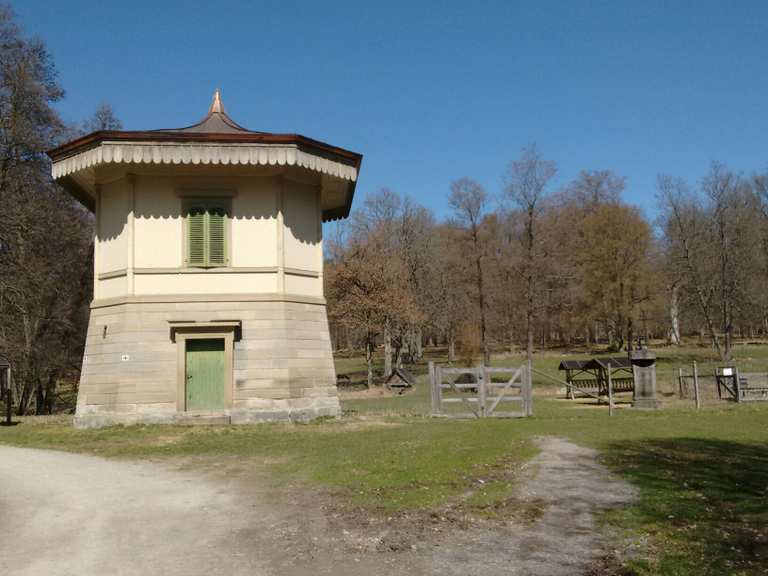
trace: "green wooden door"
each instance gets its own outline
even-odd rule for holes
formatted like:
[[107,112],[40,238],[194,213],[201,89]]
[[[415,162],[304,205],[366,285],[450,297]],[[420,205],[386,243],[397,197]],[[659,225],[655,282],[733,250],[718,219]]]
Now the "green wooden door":
[[224,386],[225,373],[224,358],[224,339],[188,339],[186,343],[186,410],[216,410],[224,408],[225,391]]

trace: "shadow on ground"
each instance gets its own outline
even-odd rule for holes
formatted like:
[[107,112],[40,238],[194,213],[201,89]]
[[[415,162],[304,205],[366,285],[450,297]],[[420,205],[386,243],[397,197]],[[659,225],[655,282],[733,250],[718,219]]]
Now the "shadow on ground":
[[768,569],[768,445],[688,438],[619,442],[610,445],[606,462],[641,489],[641,498],[636,505],[609,518],[609,522],[630,528],[644,526],[640,538],[648,540],[650,551],[664,549],[648,562],[637,561],[638,571],[662,574],[765,574]]

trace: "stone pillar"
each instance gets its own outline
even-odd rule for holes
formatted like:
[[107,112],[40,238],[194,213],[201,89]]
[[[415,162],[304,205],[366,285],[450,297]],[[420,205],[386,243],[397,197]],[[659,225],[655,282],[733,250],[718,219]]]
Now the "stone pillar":
[[634,381],[634,396],[633,407],[641,409],[657,409],[661,408],[661,402],[656,396],[656,356],[646,348],[644,347],[634,350],[631,354],[631,359]]

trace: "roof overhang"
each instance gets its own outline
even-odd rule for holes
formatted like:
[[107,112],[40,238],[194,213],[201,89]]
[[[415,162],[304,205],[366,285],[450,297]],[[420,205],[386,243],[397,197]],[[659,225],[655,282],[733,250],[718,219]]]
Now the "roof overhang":
[[607,367],[609,364],[612,369],[629,369],[633,366],[631,360],[625,356],[610,357],[594,358],[583,360],[562,360],[558,368],[560,370],[594,370]]
[[360,166],[362,161],[362,155],[295,134],[243,133],[191,133],[150,131],[138,132],[116,131],[99,131],[75,140],[48,152],[51,159],[53,177],[76,198],[93,211],[93,201],[81,176],[83,172],[111,164],[180,165],[204,165],[277,166],[296,167],[321,174],[324,188],[328,188],[334,198],[330,205],[323,205],[323,220],[328,221],[347,217],[350,210]]

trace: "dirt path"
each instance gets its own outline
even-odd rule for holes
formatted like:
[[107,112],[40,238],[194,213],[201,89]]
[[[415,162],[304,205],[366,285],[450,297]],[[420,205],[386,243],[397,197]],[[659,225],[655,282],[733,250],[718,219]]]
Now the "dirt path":
[[603,542],[595,528],[594,512],[631,501],[633,488],[610,477],[592,451],[558,439],[541,440],[541,452],[531,463],[519,496],[541,502],[545,510],[533,524],[476,524],[465,530],[439,531],[395,552],[381,543],[391,536],[384,531],[361,530],[330,513],[324,506],[328,499],[297,488],[290,500],[277,495],[254,475],[246,482],[235,474],[172,470],[154,463],[117,461],[57,452],[0,447],[0,573],[11,575],[123,575],[156,574],[193,576],[207,574],[254,575],[344,575],[390,576],[430,574],[480,575],[515,574],[555,576],[581,574],[600,552]]
[[[476,574],[542,576],[570,576],[582,574],[601,557],[606,543],[596,524],[595,514],[629,503],[637,496],[634,487],[613,477],[599,462],[595,451],[558,438],[543,438],[538,441],[541,452],[529,463],[529,472],[520,490],[519,499],[539,502],[543,512],[534,522],[524,525],[514,523],[492,531],[485,527],[473,528],[460,535],[456,534],[448,541],[441,542],[433,563],[437,568],[436,573],[447,575]],[[469,572],[462,570],[461,566],[481,567],[485,561],[485,569]]]

